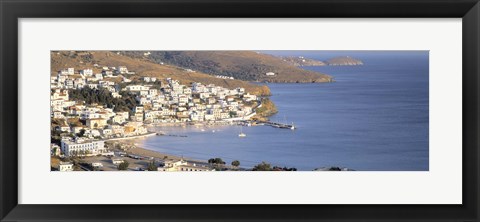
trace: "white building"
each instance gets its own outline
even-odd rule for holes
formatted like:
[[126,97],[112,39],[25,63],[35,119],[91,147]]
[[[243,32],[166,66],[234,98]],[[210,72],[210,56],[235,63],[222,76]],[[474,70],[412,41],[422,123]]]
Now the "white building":
[[268,72],[264,75],[271,76],[275,76],[275,73],[273,72]]
[[104,141],[100,140],[98,141],[92,141],[88,142],[78,141],[77,142],[71,141],[62,141],[61,146],[62,151],[65,156],[69,156],[76,155],[81,156],[90,155],[94,155],[103,153],[107,151],[105,147],[105,145]]
[[81,74],[85,76],[92,76],[93,74],[93,70],[91,69],[83,69],[85,70],[81,70],[80,73]]
[[112,77],[113,75],[113,71],[103,70],[102,73],[105,77]]
[[118,165],[124,162],[124,160],[120,158],[113,158],[112,160],[112,164],[117,165]]
[[149,87],[141,85],[128,85],[127,87],[126,85],[126,90],[129,91],[133,92],[144,91],[148,91],[149,89]]
[[103,79],[103,75],[101,74],[95,74],[95,78],[98,80],[102,80]]
[[91,166],[94,168],[102,168],[103,166],[103,164],[99,162],[94,162],[90,164],[92,165]]
[[165,161],[165,163],[164,167],[158,167],[157,170],[160,171],[216,171],[206,166],[204,166],[198,165],[194,163],[192,164],[182,159],[180,160],[169,160]]
[[117,70],[118,73],[123,74],[127,74],[128,72],[128,70],[126,66],[118,66],[116,70]]
[[73,164],[68,162],[60,162],[59,167],[59,171],[73,171]]

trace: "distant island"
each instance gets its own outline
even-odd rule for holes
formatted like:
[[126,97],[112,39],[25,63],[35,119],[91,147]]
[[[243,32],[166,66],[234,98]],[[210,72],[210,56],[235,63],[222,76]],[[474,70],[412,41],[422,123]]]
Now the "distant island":
[[295,66],[348,66],[363,65],[363,61],[353,58],[349,56],[336,57],[325,61],[321,61],[303,57],[304,56],[299,56],[297,57],[282,57],[283,61]]

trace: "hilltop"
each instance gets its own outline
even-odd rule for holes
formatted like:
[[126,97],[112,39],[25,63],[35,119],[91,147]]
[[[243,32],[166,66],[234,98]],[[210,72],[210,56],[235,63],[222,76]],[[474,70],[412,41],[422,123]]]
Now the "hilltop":
[[332,77],[328,75],[312,71],[302,69],[287,62],[281,58],[252,51],[165,51],[131,52],[122,52],[120,53],[136,59],[145,59],[160,64],[168,64],[212,75],[219,75],[231,77],[247,81],[270,82],[328,82],[332,81]]
[[[127,66],[130,71],[134,71],[135,75],[127,75],[128,78],[135,81],[145,76],[154,77],[161,79],[170,78],[178,80],[183,84],[189,84],[193,82],[200,82],[206,84],[212,84],[231,89],[242,87],[248,92],[258,95],[270,95],[270,89],[266,85],[261,86],[244,81],[232,79],[222,79],[200,72],[193,72],[174,65],[162,65],[154,62],[148,59],[131,57],[124,54],[107,51],[51,51],[51,76],[56,75],[58,70],[71,67],[77,70],[85,69],[94,67],[94,73],[101,73],[103,66]],[[120,82],[122,78],[117,77],[108,79],[111,81]],[[97,67],[93,66],[98,63]]]

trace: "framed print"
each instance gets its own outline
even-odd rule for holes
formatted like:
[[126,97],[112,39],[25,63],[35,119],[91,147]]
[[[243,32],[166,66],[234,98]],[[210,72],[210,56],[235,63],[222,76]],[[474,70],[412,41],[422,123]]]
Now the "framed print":
[[478,117],[479,6],[477,1],[311,1],[260,1],[256,2],[212,1],[53,1],[2,1],[1,118],[1,221],[74,221],[121,220],[196,221],[203,220],[234,221],[349,221],[372,220],[401,221],[478,221],[479,186]]

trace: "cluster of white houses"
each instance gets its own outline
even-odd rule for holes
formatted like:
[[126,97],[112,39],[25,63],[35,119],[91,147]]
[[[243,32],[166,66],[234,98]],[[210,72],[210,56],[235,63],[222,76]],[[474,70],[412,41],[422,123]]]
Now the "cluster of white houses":
[[158,171],[208,171],[215,171],[214,169],[208,166],[204,165],[198,165],[194,163],[190,163],[185,160],[181,159],[179,160],[168,160],[164,162],[164,166],[160,167],[158,167]]
[[232,90],[211,84],[207,85],[200,83],[193,83],[191,87],[180,84],[177,80],[167,79],[160,91],[147,85],[128,85],[123,90],[136,94],[136,99],[139,106],[135,108],[132,120],[139,121],[144,121],[148,123],[173,122],[194,122],[242,119],[247,119],[254,115],[254,109],[253,105],[245,105],[245,102],[257,101],[257,96],[245,92],[244,88],[237,88]]
[[[194,122],[213,121],[228,121],[248,119],[254,115],[255,106],[259,104],[256,96],[245,92],[244,88],[229,89],[210,84],[194,83],[190,86],[182,85],[177,81],[169,78],[162,82],[154,77],[142,77],[140,83],[131,84],[129,79],[123,76],[134,74],[124,66],[112,67],[106,66],[102,67],[96,64],[96,70],[102,70],[101,73],[96,73],[91,69],[84,69],[76,72],[74,68],[69,68],[59,71],[57,75],[51,78],[51,117],[61,124],[55,130],[72,134],[62,139],[61,146],[62,154],[66,156],[75,155],[94,155],[101,154],[108,151],[104,147],[103,139],[131,137],[148,133],[145,124],[154,123]],[[85,87],[96,89],[107,89],[114,98],[121,98],[120,92],[125,91],[135,96],[137,105],[129,112],[114,112],[114,108],[107,108],[103,105],[93,104],[86,104],[69,99],[69,89],[81,89]],[[110,77],[121,77],[126,86],[122,88],[113,81],[109,81]],[[68,118],[78,119],[86,124],[68,125]]]

